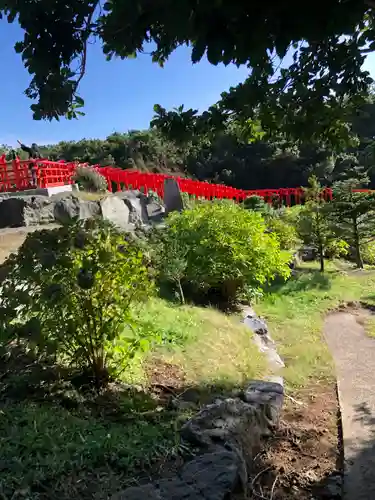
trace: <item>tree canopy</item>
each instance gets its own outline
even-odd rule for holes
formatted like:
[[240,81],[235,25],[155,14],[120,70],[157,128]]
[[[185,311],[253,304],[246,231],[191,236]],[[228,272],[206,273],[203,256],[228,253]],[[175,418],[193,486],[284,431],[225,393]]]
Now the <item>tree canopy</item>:
[[[206,55],[210,63],[248,65],[249,77],[239,85],[222,94],[222,98],[200,117],[200,126],[219,127],[234,116],[245,125],[255,118],[260,119],[265,131],[281,130],[288,135],[310,140],[319,137],[332,144],[342,141],[348,135],[346,113],[351,103],[354,107],[364,98],[372,81],[368,73],[361,68],[366,54],[375,48],[374,0],[322,0],[306,5],[297,0],[250,2],[239,0],[152,0],[109,0],[102,4],[99,0],[0,0],[0,10],[10,23],[17,19],[25,33],[24,39],[17,43],[15,48],[22,56],[23,61],[32,78],[26,93],[34,102],[32,106],[34,119],[54,119],[64,115],[73,118],[79,114],[84,103],[79,94],[79,85],[85,73],[88,43],[92,37],[98,38],[108,59],[113,57],[128,58],[151,49],[152,61],[164,65],[174,50],[181,45],[190,45],[192,62],[197,63]],[[282,60],[289,51],[292,55],[292,65],[283,68]]]
[[[371,187],[375,188],[375,172],[373,168],[375,153],[375,103],[367,102],[351,118],[349,125],[358,138],[357,145],[344,147],[338,151],[332,150],[323,143],[305,143],[297,144],[281,136],[273,138],[264,136],[261,129],[257,131],[258,137],[249,143],[244,136],[243,128],[234,122],[227,124],[224,130],[216,134],[195,134],[190,141],[180,143],[171,141],[156,127],[141,131],[132,130],[126,133],[114,133],[104,139],[83,139],[76,141],[67,141],[39,147],[42,156],[55,160],[77,161],[90,164],[111,165],[124,169],[133,168],[142,171],[170,173],[171,172],[217,183],[224,183],[241,189],[274,188],[307,186],[309,177],[315,174],[322,185],[330,185],[337,180],[341,180],[360,171],[366,172],[371,181]],[[10,153],[10,147],[0,145],[0,152]],[[27,154],[18,149],[17,153],[23,158],[27,158]]]

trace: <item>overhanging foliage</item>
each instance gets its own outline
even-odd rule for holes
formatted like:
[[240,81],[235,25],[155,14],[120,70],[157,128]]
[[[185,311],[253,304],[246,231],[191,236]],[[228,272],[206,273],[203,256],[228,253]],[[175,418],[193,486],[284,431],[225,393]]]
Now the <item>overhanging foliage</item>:
[[[170,0],[110,0],[102,4],[97,0],[0,0],[0,10],[11,23],[17,18],[25,33],[24,40],[16,44],[16,51],[20,53],[32,79],[26,93],[35,102],[32,107],[35,119],[53,119],[63,115],[72,118],[80,114],[83,101],[78,95],[79,85],[85,72],[87,44],[92,36],[101,40],[106,57],[133,57],[151,47],[152,60],[163,65],[174,50],[181,45],[190,45],[192,62],[197,64],[205,55],[212,64],[227,64],[248,65],[249,75],[245,82],[223,94],[221,101],[203,116],[203,121],[215,127],[232,115],[245,122],[257,116],[266,130],[282,130],[293,136],[311,139],[319,137],[332,144],[346,140],[349,134],[346,126],[344,100],[356,106],[366,93],[371,80],[368,73],[361,69],[366,53],[375,48],[374,9],[373,1],[345,0],[322,0],[306,5],[296,0],[280,2],[269,0],[255,3],[238,0],[181,0],[177,2]],[[289,68],[277,70],[288,51],[292,53],[293,63]]]

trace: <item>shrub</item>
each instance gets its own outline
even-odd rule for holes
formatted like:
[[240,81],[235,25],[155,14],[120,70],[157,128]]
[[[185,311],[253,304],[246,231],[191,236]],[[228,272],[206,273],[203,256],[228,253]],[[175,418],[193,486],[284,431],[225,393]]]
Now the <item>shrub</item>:
[[[2,313],[15,322],[18,315],[24,320],[17,333],[41,353],[50,353],[88,373],[97,386],[104,384],[111,376],[126,368],[128,362],[138,349],[147,348],[150,338],[144,338],[133,323],[130,308],[132,302],[146,298],[152,287],[142,253],[134,243],[128,241],[110,224],[102,220],[90,220],[79,222],[50,231],[45,230],[32,233],[26,238],[17,255],[11,256],[10,260],[14,270],[3,283],[2,296]],[[122,335],[125,325],[131,325],[134,334],[127,338]]]
[[286,252],[282,252],[276,236],[268,233],[265,223],[261,215],[253,211],[245,210],[235,203],[226,201],[197,205],[194,209],[185,211],[180,214],[174,212],[168,217],[162,257],[162,269],[171,265],[169,248],[173,249],[170,255],[175,256],[178,249],[177,261],[181,264],[178,268],[178,277],[180,281],[192,285],[196,290],[207,291],[211,289],[219,290],[222,297],[229,302],[234,302],[242,293],[251,294],[262,285],[271,280],[277,275],[287,277],[290,271],[288,265],[291,256]]
[[246,198],[245,199],[243,203],[243,207],[246,209],[251,210],[262,212],[265,210],[267,204],[266,203],[263,197],[255,195],[253,195]]
[[85,191],[92,192],[103,193],[107,191],[107,183],[106,179],[93,168],[80,165],[76,167],[76,172],[74,176],[74,181]]
[[372,242],[365,243],[361,246],[361,250],[363,259],[363,262],[370,265],[375,265],[375,241],[370,241]]
[[267,220],[267,226],[270,232],[276,235],[280,244],[280,248],[286,250],[291,250],[296,248],[300,240],[299,240],[297,232],[296,227],[280,217],[268,217]]
[[333,240],[330,240],[327,244],[325,250],[324,256],[330,259],[344,257],[348,256],[350,248],[350,245],[345,241],[341,239],[337,239]]

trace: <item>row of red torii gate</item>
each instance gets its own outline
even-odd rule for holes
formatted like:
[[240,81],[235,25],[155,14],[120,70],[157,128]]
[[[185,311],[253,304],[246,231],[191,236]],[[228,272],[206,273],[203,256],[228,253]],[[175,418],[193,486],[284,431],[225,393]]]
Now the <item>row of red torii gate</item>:
[[[205,182],[158,173],[145,173],[133,170],[123,170],[115,167],[94,165],[92,167],[105,178],[110,192],[126,189],[134,189],[141,190],[145,193],[152,191],[157,193],[160,197],[164,198],[164,181],[168,178],[174,178],[178,184],[180,191],[186,193],[191,196],[209,199],[231,199],[240,202],[249,197],[255,195],[263,197],[269,203],[279,203],[288,206],[302,203],[304,196],[303,187],[293,188],[244,190],[224,185]],[[61,161],[56,162],[45,159],[37,159],[21,160],[17,158],[8,162],[4,154],[0,159],[0,192],[18,192],[38,188],[49,188],[74,184],[74,177],[78,163]],[[331,188],[326,188],[321,192],[325,200],[331,200],[333,195]]]

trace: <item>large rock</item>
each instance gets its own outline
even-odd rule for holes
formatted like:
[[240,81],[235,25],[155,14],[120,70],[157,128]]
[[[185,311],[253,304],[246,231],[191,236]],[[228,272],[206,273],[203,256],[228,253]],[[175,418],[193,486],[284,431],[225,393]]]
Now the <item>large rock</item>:
[[271,434],[274,427],[273,421],[268,416],[272,413],[268,408],[270,401],[261,406],[254,404],[250,404],[238,398],[229,398],[207,406],[191,419],[182,427],[181,432],[183,439],[195,445],[209,449],[218,445],[229,447],[245,458],[247,463],[251,462],[255,454],[259,452],[262,438]]
[[255,334],[260,335],[267,335],[268,333],[268,328],[266,322],[254,314],[249,313],[244,319],[243,321],[246,326],[252,330]]
[[0,228],[11,227],[25,227],[37,225],[53,223],[55,221],[54,214],[53,204],[50,199],[43,196],[20,196],[16,197],[4,198],[0,203]]
[[222,450],[216,452],[205,454],[186,464],[182,469],[179,475],[174,477],[157,481],[153,484],[149,484],[138,487],[132,487],[115,495],[111,500],[208,500],[223,500],[228,499],[230,494],[238,490],[241,484],[240,472],[241,466],[238,458],[235,453],[228,451]]
[[132,224],[147,224],[149,220],[147,209],[147,197],[139,191],[128,190],[130,191],[122,191],[115,193],[115,197],[122,199],[125,204],[129,210],[129,222]]
[[233,493],[247,484],[249,466],[253,465],[254,457],[260,450],[263,439],[269,436],[278,424],[283,401],[283,386],[275,382],[252,381],[240,397],[221,400],[205,407],[181,428],[181,437],[187,442],[202,449],[206,452],[185,465],[175,476],[142,486],[129,488],[115,495],[111,500],[136,500],[140,499],[159,500],[225,500],[231,498]]
[[56,221],[63,224],[68,223],[74,220],[82,220],[101,215],[101,209],[99,201],[92,201],[84,200],[73,195],[68,195],[56,201],[54,207],[54,216]]
[[165,215],[165,208],[157,202],[153,201],[149,201],[147,204],[146,208],[149,220],[153,222],[161,222],[163,219]]
[[267,430],[272,429],[278,426],[284,398],[284,389],[282,384],[280,383],[268,381],[252,381],[244,392],[243,400],[247,403],[257,406],[264,416],[267,423]]
[[108,220],[121,229],[130,230],[129,219],[129,209],[125,203],[117,197],[109,196],[100,201],[100,206],[103,219]]
[[307,246],[305,246],[299,250],[298,255],[299,260],[301,260],[305,262],[308,262],[316,260],[318,256],[316,248]]
[[172,178],[167,178],[164,182],[164,200],[165,210],[167,214],[173,211],[182,211],[184,207],[183,206],[183,202],[179,187],[176,180]]

